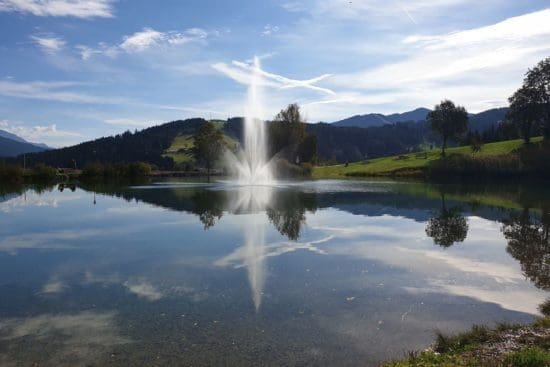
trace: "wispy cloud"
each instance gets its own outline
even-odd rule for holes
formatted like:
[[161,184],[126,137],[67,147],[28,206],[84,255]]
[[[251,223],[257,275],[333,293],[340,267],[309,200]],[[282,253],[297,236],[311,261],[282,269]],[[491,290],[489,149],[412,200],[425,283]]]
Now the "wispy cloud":
[[0,11],[7,12],[15,12],[26,13],[38,16],[76,17],[81,18],[108,17],[113,17],[113,0],[0,0]]
[[117,56],[121,53],[139,53],[157,47],[177,46],[193,42],[198,42],[204,40],[209,36],[209,32],[200,28],[192,28],[182,31],[169,31],[163,32],[147,27],[130,35],[124,36],[121,42],[116,44],[99,43],[96,47],[92,47],[84,45],[75,46],[80,52],[82,60],[88,60],[94,55],[104,55],[113,58]]
[[298,3],[285,3],[281,6],[289,11],[302,11],[307,10],[315,16],[321,16],[327,18],[353,20],[359,19],[363,20],[367,18],[373,22],[386,22],[391,19],[395,20],[400,18],[408,22],[411,21],[416,24],[416,20],[411,14],[416,13],[425,15],[441,11],[444,9],[475,2],[472,0],[441,0],[437,1],[425,0],[410,0],[405,2],[401,0],[356,0],[352,1],[346,0],[315,0]]
[[25,126],[18,124],[12,123],[7,120],[0,120],[0,129],[4,130],[19,136],[29,141],[42,141],[46,138],[68,138],[81,137],[82,135],[78,133],[58,129],[56,124],[45,125]]
[[392,104],[399,103],[411,106],[426,105],[433,105],[443,98],[451,98],[475,111],[494,107],[497,100],[497,105],[505,105],[507,98],[520,83],[526,70],[550,52],[550,44],[546,41],[550,35],[550,9],[539,11],[507,19],[491,25],[449,33],[433,35],[414,35],[405,37],[402,41],[403,52],[409,55],[402,60],[357,72],[335,75],[329,81],[332,85],[347,89],[352,98],[342,100],[348,103],[374,105],[373,101]]
[[154,124],[151,120],[140,120],[128,118],[112,118],[108,119],[105,119],[104,122],[108,124],[113,125],[131,127],[143,127],[150,126]]
[[238,61],[233,61],[231,65],[224,63],[217,63],[212,65],[213,68],[234,80],[242,84],[248,84],[251,82],[253,73],[257,71],[262,77],[259,83],[265,86],[274,87],[282,89],[303,88],[320,92],[331,95],[336,94],[333,90],[317,86],[315,84],[331,76],[331,74],[324,74],[318,77],[305,80],[300,80],[288,78],[284,76],[268,72],[260,68],[256,71],[254,66],[249,63]]
[[265,25],[263,30],[261,33],[261,35],[266,36],[268,36],[278,32],[279,31],[279,27],[275,25],[268,24],[266,25]]
[[57,37],[49,37],[31,36],[31,39],[46,53],[54,53],[61,50],[65,46],[66,42],[62,39]]
[[107,98],[90,95],[83,93],[70,90],[70,88],[83,85],[81,83],[73,82],[60,82],[56,81],[48,82],[40,81],[26,82],[0,81],[0,95],[11,97],[56,101],[61,102],[66,102],[92,104],[111,104],[124,103],[125,100],[118,98]]

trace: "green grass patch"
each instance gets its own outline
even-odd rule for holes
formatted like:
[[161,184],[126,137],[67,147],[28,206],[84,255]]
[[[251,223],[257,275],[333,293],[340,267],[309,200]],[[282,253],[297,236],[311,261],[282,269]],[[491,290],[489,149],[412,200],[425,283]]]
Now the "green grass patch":
[[[313,175],[314,178],[339,178],[347,176],[357,177],[364,176],[417,176],[422,175],[424,170],[430,162],[437,160],[441,157],[439,149],[434,149],[429,151],[405,154],[397,156],[384,157],[369,160],[365,162],[358,162],[350,163],[347,167],[343,164],[327,166],[320,166],[314,168]],[[447,149],[447,154],[461,154],[479,157],[504,155],[512,152],[522,146],[523,142],[521,139],[491,143],[483,145],[481,151],[473,154],[469,146],[456,147]],[[542,137],[532,138],[533,144],[542,141]]]
[[508,354],[505,359],[505,365],[509,366],[518,367],[546,367],[550,366],[550,352],[549,352],[537,347],[533,347],[531,348],[527,348]]
[[[194,139],[193,135],[186,135],[182,134],[177,136],[173,141],[169,148],[165,152],[162,157],[172,158],[176,165],[181,165],[187,163],[193,163],[194,159],[192,151],[194,144]],[[235,150],[239,145],[238,141],[229,136],[224,134],[223,139],[226,146],[231,150]],[[217,128],[223,128],[223,122],[215,122]]]

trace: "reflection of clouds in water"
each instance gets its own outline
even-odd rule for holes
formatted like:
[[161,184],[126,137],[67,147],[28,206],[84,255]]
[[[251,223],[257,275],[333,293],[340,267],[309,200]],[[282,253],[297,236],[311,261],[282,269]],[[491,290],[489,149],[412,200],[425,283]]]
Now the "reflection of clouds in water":
[[[292,242],[294,241],[271,243],[264,246],[266,250],[261,256],[264,259],[269,257],[273,257],[299,250],[307,250],[316,253],[325,255],[328,253],[316,246],[332,240],[335,236],[328,236],[319,240],[304,242]],[[216,260],[214,264],[221,267],[232,266],[235,268],[245,267],[247,262],[246,259],[248,254],[244,245],[237,248],[230,254],[220,259]]]
[[214,265],[222,267],[231,266],[235,268],[246,268],[249,282],[252,293],[252,297],[256,310],[259,310],[266,279],[266,268],[265,261],[268,257],[272,257],[302,249],[321,254],[325,254],[323,250],[319,249],[316,245],[329,241],[332,237],[330,236],[321,240],[301,243],[292,241],[267,244],[265,242],[265,232],[268,225],[265,216],[258,214],[247,215],[247,219],[242,221],[246,223],[244,236],[245,240],[243,245],[237,248],[230,254],[222,258],[215,261]]
[[432,280],[427,287],[422,287],[418,288],[412,287],[403,287],[406,291],[413,294],[432,293],[445,293],[453,295],[470,297],[485,302],[494,303],[506,309],[535,315],[539,314],[537,306],[545,300],[545,294],[541,292],[534,292],[527,290],[523,290],[520,288],[510,289],[505,287],[504,289],[493,289],[489,286],[485,287],[479,287],[467,285],[457,285],[449,284],[440,280]]
[[13,198],[0,203],[0,212],[7,213],[11,213],[17,211],[22,211],[24,207],[46,207],[57,208],[61,202],[76,201],[81,199],[81,196],[72,195],[70,196],[64,196],[44,197],[44,195],[36,193],[32,191],[27,191],[26,196],[22,195]]
[[16,254],[18,250],[27,249],[67,249],[74,248],[73,242],[88,237],[93,237],[107,234],[105,230],[88,229],[90,230],[67,230],[47,232],[41,232],[22,234],[6,237],[0,241],[0,250],[12,254]]
[[470,217],[471,225],[469,236],[459,247],[445,250],[437,250],[425,235],[424,230],[425,224],[403,218],[386,216],[376,217],[359,217],[337,212],[338,217],[334,218],[334,214],[328,211],[309,219],[310,227],[335,237],[338,246],[325,246],[324,250],[330,255],[342,255],[379,261],[392,266],[398,266],[414,274],[411,279],[427,280],[429,284],[427,289],[431,291],[475,298],[485,302],[495,303],[506,309],[536,314],[537,305],[544,301],[544,293],[527,284],[518,263],[501,251],[504,256],[495,258],[495,247],[503,247],[503,241],[499,224],[477,217]]
[[411,258],[418,258],[427,261],[434,260],[439,264],[445,264],[459,271],[467,273],[474,273],[480,276],[485,276],[492,279],[498,283],[506,283],[517,284],[525,280],[518,269],[512,266],[503,264],[486,261],[478,261],[454,255],[447,252],[441,252],[429,250],[413,250],[401,247],[395,249],[411,255]]
[[[33,356],[39,360],[48,357],[47,364],[61,366],[87,365],[91,363],[97,363],[98,356],[106,352],[115,345],[127,343],[131,341],[120,334],[115,325],[115,312],[100,313],[96,312],[82,312],[77,314],[67,315],[59,315],[47,314],[26,318],[5,319],[0,321],[0,334],[3,340],[8,340],[13,346],[22,343],[21,347],[27,351],[25,357],[29,358],[28,351],[26,347],[30,343],[34,345],[44,343],[48,351],[47,355]],[[11,359],[18,360],[22,356],[4,356],[7,360]],[[10,348],[10,350],[16,351],[21,348]]]
[[63,292],[63,291],[67,286],[61,281],[55,278],[54,278],[44,285],[42,289],[39,293],[42,294],[55,294]]
[[165,295],[150,283],[144,279],[140,279],[136,280],[125,281],[124,285],[128,290],[130,292],[137,295],[139,297],[144,298],[150,301],[155,301],[160,299]]
[[131,206],[112,207],[106,208],[104,213],[124,216],[129,215],[147,215],[152,212],[168,212],[168,209],[163,208],[150,205],[145,205],[135,204]]

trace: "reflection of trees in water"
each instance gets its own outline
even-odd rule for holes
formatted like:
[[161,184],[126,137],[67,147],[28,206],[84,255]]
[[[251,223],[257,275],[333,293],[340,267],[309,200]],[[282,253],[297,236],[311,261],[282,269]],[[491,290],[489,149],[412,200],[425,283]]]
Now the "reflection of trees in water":
[[455,243],[464,241],[467,237],[468,227],[467,219],[462,215],[460,207],[456,207],[447,208],[444,195],[442,193],[442,207],[438,215],[430,219],[426,227],[426,233],[428,236],[433,238],[434,243],[446,248],[451,246]]
[[[268,203],[264,203],[265,207],[250,206],[245,205],[245,208],[237,207],[237,212],[247,212],[252,209],[261,211],[265,210],[268,217],[271,222],[279,232],[287,237],[291,240],[298,240],[301,230],[306,220],[305,211],[315,211],[317,206],[315,195],[291,191],[274,191]],[[216,191],[208,190],[197,191],[192,197],[193,207],[192,212],[197,215],[204,226],[204,229],[208,229],[214,226],[219,219],[223,216],[224,211],[236,209],[231,207],[231,203],[235,201],[230,199],[231,192]]]
[[305,214],[306,210],[312,211],[316,211],[316,201],[314,195],[295,192],[282,192],[278,195],[276,195],[272,205],[266,208],[266,214],[277,230],[282,234],[286,236],[291,240],[297,240],[300,235],[301,229],[305,223],[306,219]]
[[194,205],[193,212],[198,215],[200,220],[203,224],[205,230],[215,225],[216,220],[220,220],[223,215],[224,208],[226,204],[226,199],[224,194],[222,193],[214,191],[198,191],[191,197]]
[[520,262],[523,273],[539,288],[548,290],[550,287],[550,208],[543,208],[541,217],[531,215],[527,207],[520,213],[511,213],[509,219],[504,222],[502,229],[503,234],[508,241],[507,252]]

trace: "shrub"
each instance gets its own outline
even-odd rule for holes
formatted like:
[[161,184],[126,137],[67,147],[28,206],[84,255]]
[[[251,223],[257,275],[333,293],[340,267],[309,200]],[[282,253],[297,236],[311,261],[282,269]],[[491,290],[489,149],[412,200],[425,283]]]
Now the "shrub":
[[548,299],[540,305],[539,306],[538,308],[539,310],[544,316],[549,317],[550,317],[550,299]]
[[462,176],[465,177],[504,177],[518,174],[522,172],[522,166],[520,160],[516,155],[512,154],[496,156],[486,156],[474,157],[467,155],[457,154],[453,154],[432,162],[428,166],[428,175],[433,178],[438,178]]
[[0,183],[19,183],[23,181],[23,170],[20,166],[0,163]]
[[31,173],[31,177],[34,179],[42,180],[46,181],[47,180],[54,180],[57,174],[57,170],[49,166],[44,165],[46,164],[39,163],[33,167]]
[[290,164],[287,160],[283,159],[279,159],[274,162],[275,171],[275,175],[280,178],[301,178],[310,177],[312,173],[313,168],[310,163],[304,163],[301,165]]
[[545,367],[550,366],[550,352],[544,350],[536,347],[532,347],[513,352],[507,355],[505,359],[505,365],[512,367]]
[[86,180],[109,179],[132,178],[146,177],[151,174],[152,168],[150,164],[142,162],[134,162],[127,164],[120,163],[114,164],[109,164],[93,163],[86,166],[82,173],[82,178]]

